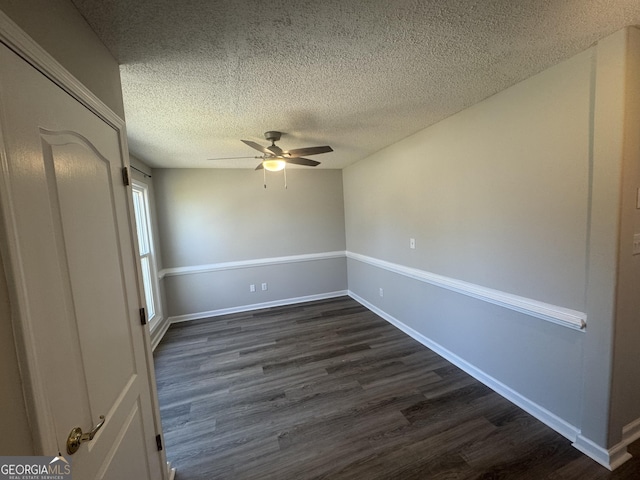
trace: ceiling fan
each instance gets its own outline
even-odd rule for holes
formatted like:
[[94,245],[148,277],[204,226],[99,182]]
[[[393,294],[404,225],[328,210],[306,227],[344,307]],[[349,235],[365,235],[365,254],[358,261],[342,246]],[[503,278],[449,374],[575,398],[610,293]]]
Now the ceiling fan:
[[320,162],[302,157],[305,156],[331,152],[334,150],[329,146],[321,146],[301,148],[285,151],[274,143],[280,140],[282,133],[278,131],[267,131],[264,134],[266,140],[271,141],[271,145],[266,147],[252,141],[246,140],[241,140],[242,142],[263,154],[262,156],[248,157],[233,157],[210,159],[211,160],[222,160],[251,158],[262,159],[261,163],[257,166],[255,170],[265,169],[271,171],[279,171],[285,168],[286,164],[291,164],[314,167],[320,164]]

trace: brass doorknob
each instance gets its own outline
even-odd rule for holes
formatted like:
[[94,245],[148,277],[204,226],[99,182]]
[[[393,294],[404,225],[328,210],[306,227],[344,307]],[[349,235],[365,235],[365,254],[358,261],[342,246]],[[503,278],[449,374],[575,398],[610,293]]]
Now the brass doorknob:
[[70,454],[74,454],[79,448],[82,443],[87,441],[91,441],[94,437],[98,430],[102,427],[105,422],[105,416],[101,414],[100,418],[100,422],[89,432],[83,433],[81,427],[76,427],[72,429],[68,437],[67,442],[67,452]]

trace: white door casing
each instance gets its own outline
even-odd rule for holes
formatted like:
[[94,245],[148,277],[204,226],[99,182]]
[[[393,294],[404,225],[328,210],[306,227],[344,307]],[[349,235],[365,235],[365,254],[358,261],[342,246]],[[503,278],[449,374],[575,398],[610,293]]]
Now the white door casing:
[[157,419],[153,417],[157,407],[152,389],[154,378],[149,364],[148,333],[139,320],[140,297],[128,196],[120,171],[126,164],[121,130],[114,129],[5,46],[0,43],[0,111],[1,239],[12,295],[12,306],[19,339],[23,342],[22,356],[23,372],[34,439],[38,453],[46,455],[66,454],[66,439],[73,426],[89,431],[101,415],[106,415],[105,424],[92,441],[82,445],[73,458],[73,478],[165,479],[164,454],[156,449]]

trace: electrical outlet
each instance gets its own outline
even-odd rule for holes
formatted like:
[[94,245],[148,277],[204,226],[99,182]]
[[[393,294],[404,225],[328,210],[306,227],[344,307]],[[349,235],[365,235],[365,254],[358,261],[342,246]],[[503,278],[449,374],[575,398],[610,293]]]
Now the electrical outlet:
[[379,296],[382,297],[384,296],[384,293],[383,288],[379,288]]
[[267,289],[267,283],[265,282],[261,284],[261,290],[263,291],[267,291],[268,287]]
[[640,253],[640,234],[634,234],[633,241],[633,255],[639,255]]
[[411,249],[415,249],[416,247],[416,243],[415,238],[410,238],[410,247]]
[[256,292],[256,288],[255,284],[250,284],[249,289],[250,292],[252,293]]

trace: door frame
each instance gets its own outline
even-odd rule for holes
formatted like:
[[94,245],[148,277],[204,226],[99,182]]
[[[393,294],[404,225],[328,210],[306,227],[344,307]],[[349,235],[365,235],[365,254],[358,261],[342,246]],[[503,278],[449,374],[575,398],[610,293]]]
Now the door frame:
[[[56,440],[41,372],[37,368],[34,335],[35,326],[28,312],[20,254],[20,246],[17,240],[9,187],[5,142],[0,129],[0,169],[4,174],[0,179],[0,234],[2,238],[0,245],[8,284],[12,326],[16,340],[16,347],[28,419],[36,456],[56,450]],[[9,18],[5,13],[0,10],[0,41],[24,60],[71,96],[117,132],[123,167],[130,168],[125,122]],[[155,431],[160,435],[164,446],[149,329],[146,324],[143,328],[144,347],[146,355],[146,371],[150,389]],[[131,193],[127,195],[129,235],[133,250],[138,258],[138,247],[132,232],[136,231]],[[135,268],[138,303],[142,306],[143,291],[140,264],[136,261]],[[163,448],[159,453],[162,463],[166,465],[166,456]],[[163,478],[168,478],[169,471],[162,468]]]

